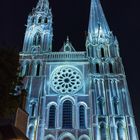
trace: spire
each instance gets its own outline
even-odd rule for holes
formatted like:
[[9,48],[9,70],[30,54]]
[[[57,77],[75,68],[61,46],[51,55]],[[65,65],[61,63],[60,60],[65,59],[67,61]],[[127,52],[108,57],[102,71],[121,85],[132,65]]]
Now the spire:
[[38,5],[37,3],[36,10],[39,11],[47,11],[49,8],[49,4],[48,0],[39,0]]
[[69,43],[69,36],[67,36],[67,43]]
[[68,36],[67,35],[67,39],[60,51],[61,52],[75,52],[76,51],[70,41]]
[[98,36],[102,35],[102,36],[106,35],[105,36],[110,33],[110,30],[104,14],[101,4],[99,0],[91,0],[91,3],[90,16],[89,22],[88,33],[92,35]]

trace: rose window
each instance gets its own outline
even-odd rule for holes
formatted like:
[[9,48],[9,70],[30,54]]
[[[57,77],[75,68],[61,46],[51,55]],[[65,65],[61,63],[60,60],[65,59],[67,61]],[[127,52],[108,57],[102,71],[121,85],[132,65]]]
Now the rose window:
[[51,77],[51,86],[53,90],[59,93],[75,93],[81,89],[82,87],[82,75],[80,71],[75,67],[69,66],[61,66],[57,68],[56,68],[52,74]]

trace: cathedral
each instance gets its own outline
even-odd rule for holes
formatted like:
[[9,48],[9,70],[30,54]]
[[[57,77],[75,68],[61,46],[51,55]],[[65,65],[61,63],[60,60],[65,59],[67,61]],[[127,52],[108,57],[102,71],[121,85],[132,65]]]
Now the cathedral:
[[139,140],[133,113],[132,107],[122,60],[119,53],[119,45],[117,39],[110,30],[103,11],[101,4],[99,0],[91,0],[89,20],[88,32],[85,44],[85,51],[76,51],[68,37],[60,50],[61,51],[52,51],[53,29],[52,25],[53,21],[52,11],[49,7],[49,0],[39,0],[36,7],[31,12],[28,17],[23,48],[22,52],[20,52],[21,73],[24,78],[24,87],[27,91],[26,104],[26,110],[29,115],[26,136],[31,140]]

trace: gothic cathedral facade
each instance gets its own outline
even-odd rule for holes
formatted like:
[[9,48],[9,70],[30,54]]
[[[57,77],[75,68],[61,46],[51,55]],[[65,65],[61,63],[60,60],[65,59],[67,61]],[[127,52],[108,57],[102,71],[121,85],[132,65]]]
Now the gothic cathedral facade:
[[24,77],[24,86],[28,93],[26,101],[26,110],[29,114],[27,130],[27,136],[31,140],[138,140],[138,136],[133,114],[126,78],[121,58],[119,54],[119,47],[117,39],[110,30],[105,17],[99,0],[91,0],[91,6],[87,39],[85,45],[85,51],[76,52],[76,51],[68,38],[59,52],[53,52],[52,49],[53,31],[52,22],[52,14],[48,0],[39,0],[36,7],[28,17],[23,49],[20,55],[20,61],[22,70],[21,72]]

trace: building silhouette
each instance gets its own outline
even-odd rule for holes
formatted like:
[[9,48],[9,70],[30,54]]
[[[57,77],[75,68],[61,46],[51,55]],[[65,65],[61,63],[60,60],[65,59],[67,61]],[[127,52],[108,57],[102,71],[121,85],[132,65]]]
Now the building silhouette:
[[24,77],[25,75],[24,82],[25,89],[29,92],[26,101],[26,110],[29,114],[27,133],[28,138],[31,140],[138,140],[138,136],[133,114],[126,78],[121,58],[119,52],[119,45],[117,39],[110,30],[105,17],[99,0],[91,0],[91,5],[89,22],[88,33],[85,45],[85,51],[81,51],[77,52],[68,38],[59,52],[53,52],[52,49],[53,29],[52,24],[53,18],[48,0],[39,0],[38,4],[32,11],[28,17],[23,49],[20,55],[21,72]]

